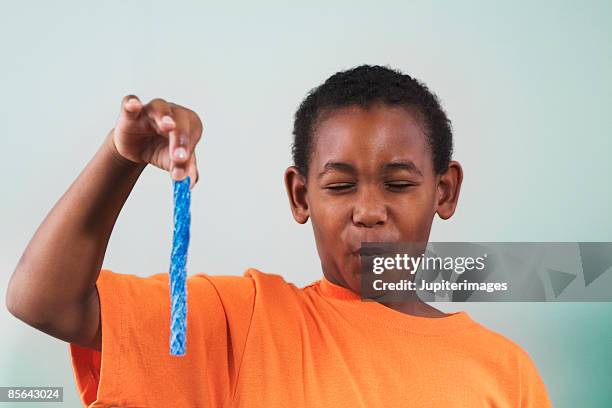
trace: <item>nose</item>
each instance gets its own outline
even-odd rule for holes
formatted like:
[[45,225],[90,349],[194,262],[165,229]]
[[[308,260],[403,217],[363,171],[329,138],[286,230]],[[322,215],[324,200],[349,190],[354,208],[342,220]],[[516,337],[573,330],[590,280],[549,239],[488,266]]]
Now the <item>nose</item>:
[[387,221],[387,210],[386,205],[384,202],[378,195],[371,191],[364,191],[359,194],[356,202],[354,206],[352,216],[353,222],[356,226],[370,228],[381,225],[384,225]]

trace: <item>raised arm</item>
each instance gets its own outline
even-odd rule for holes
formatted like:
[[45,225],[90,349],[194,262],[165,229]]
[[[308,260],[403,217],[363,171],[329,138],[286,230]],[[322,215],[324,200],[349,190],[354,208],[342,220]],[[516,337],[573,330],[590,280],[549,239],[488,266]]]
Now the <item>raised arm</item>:
[[6,295],[6,305],[9,311],[20,320],[56,338],[100,350],[101,343],[100,307],[96,283],[113,227],[122,208],[144,168],[149,164],[170,172],[173,179],[181,180],[190,175],[192,188],[199,179],[194,148],[202,135],[202,124],[197,114],[188,109],[157,98],[145,105],[136,96],[128,95],[123,99],[118,120],[92,159],[54,206],[40,225],[24,251],[10,279]]

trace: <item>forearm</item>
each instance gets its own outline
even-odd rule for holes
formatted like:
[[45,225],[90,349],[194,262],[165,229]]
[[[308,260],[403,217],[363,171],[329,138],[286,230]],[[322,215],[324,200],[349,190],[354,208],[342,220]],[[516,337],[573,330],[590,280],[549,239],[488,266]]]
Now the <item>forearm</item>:
[[33,319],[43,323],[55,313],[67,306],[83,302],[94,290],[111,233],[121,209],[146,165],[133,163],[118,154],[113,144],[111,130],[92,159],[55,205],[38,228],[21,257],[12,276],[7,293],[7,304],[14,314],[23,314],[25,319]]

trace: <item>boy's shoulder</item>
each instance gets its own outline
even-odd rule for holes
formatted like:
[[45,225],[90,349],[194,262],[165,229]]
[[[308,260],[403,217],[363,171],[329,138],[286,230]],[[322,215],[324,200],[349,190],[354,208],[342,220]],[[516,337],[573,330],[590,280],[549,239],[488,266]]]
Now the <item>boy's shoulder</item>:
[[[258,268],[250,267],[244,271],[242,275],[218,275],[203,273],[197,273],[189,276],[188,280],[196,284],[199,282],[204,282],[213,286],[220,292],[253,291],[259,295],[275,293],[279,294],[284,293],[298,294],[302,289],[298,287],[293,283],[289,282],[280,274],[265,272]],[[168,273],[162,274],[152,275],[151,278],[168,281]]]
[[299,287],[293,283],[286,280],[282,275],[269,272],[265,272],[258,268],[250,267],[244,272],[243,277],[251,279],[257,291],[280,294],[284,293],[295,296],[301,294],[305,288],[314,284],[314,283],[303,288]]
[[265,272],[258,268],[253,267],[249,267],[240,278],[246,278],[252,280],[256,286],[259,286],[267,288],[272,288],[288,290],[294,292],[302,290],[306,288],[301,288],[291,282],[286,280],[282,275],[269,272]]

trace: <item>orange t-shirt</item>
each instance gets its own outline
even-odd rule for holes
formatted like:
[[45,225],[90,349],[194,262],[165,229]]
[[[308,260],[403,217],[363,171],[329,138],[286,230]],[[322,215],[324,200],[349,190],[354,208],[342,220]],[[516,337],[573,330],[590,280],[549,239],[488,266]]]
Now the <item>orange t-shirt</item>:
[[358,295],[323,278],[301,289],[280,277],[251,268],[242,276],[193,275],[187,279],[188,309],[186,355],[180,358],[169,354],[170,299],[167,273],[145,278],[102,270],[97,283],[101,306],[102,352],[69,344],[77,386],[84,404],[90,407],[352,407],[489,407],[506,408],[551,406],[543,383],[530,357],[515,343],[477,323],[463,311],[440,318],[427,318],[404,314],[373,301],[362,301]]

